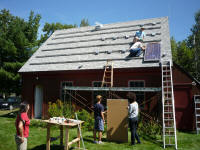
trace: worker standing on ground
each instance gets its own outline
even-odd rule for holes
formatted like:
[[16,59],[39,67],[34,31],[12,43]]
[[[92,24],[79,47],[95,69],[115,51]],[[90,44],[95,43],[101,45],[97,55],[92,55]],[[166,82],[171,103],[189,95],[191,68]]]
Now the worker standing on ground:
[[[104,126],[105,122],[104,117],[104,108],[102,104],[101,105],[102,97],[101,95],[98,95],[96,96],[97,102],[94,106],[94,117],[95,121],[94,130],[94,143],[98,144],[102,144],[102,133],[104,130]],[[98,132],[98,141],[96,141],[96,132]]]
[[141,142],[137,133],[138,120],[138,116],[139,112],[138,103],[136,101],[136,97],[135,93],[133,93],[129,92],[128,95],[127,94],[130,103],[128,107],[128,111],[129,117],[128,115],[129,121],[129,125],[131,133],[131,145],[135,145],[135,137],[137,141],[137,144],[140,144]]

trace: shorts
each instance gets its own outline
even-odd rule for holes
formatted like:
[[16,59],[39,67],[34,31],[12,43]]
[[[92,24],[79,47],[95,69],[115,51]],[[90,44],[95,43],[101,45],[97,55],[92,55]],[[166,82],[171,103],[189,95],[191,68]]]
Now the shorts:
[[95,124],[94,129],[98,131],[104,131],[104,123],[102,118],[95,118]]
[[25,142],[21,143],[21,137],[16,135],[15,134],[15,139],[17,147],[17,150],[27,150],[27,138],[24,138],[24,141]]

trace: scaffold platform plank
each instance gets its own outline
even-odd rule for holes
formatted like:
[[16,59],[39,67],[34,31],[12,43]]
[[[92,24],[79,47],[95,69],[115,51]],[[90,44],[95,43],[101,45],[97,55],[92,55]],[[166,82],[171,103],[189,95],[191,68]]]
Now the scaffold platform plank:
[[126,92],[130,91],[137,92],[157,92],[161,91],[161,87],[92,87],[76,86],[66,86],[62,89],[65,90],[70,90],[85,91],[122,91]]

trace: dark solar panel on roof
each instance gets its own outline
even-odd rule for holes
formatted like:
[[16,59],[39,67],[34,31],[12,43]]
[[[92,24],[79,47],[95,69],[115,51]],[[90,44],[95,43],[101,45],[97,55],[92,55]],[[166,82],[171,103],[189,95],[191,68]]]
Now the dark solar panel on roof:
[[160,44],[158,43],[148,43],[146,48],[144,57],[144,61],[159,61],[160,59],[160,55],[161,51]]

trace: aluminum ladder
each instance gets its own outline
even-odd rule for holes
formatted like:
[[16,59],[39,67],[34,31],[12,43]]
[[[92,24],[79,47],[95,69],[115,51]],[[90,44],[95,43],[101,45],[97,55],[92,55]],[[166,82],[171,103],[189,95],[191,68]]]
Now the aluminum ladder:
[[177,149],[177,140],[176,129],[175,110],[174,97],[173,86],[172,73],[172,69],[171,62],[170,61],[166,61],[161,63],[162,73],[162,97],[163,115],[163,145],[165,149],[167,145],[168,146],[175,146],[175,149]]
[[195,110],[195,114],[196,124],[196,130],[197,134],[199,134],[200,128],[200,95],[194,95]]
[[113,87],[113,62],[111,60],[107,60],[107,61],[106,65],[104,69],[104,73],[102,82],[101,87]]

